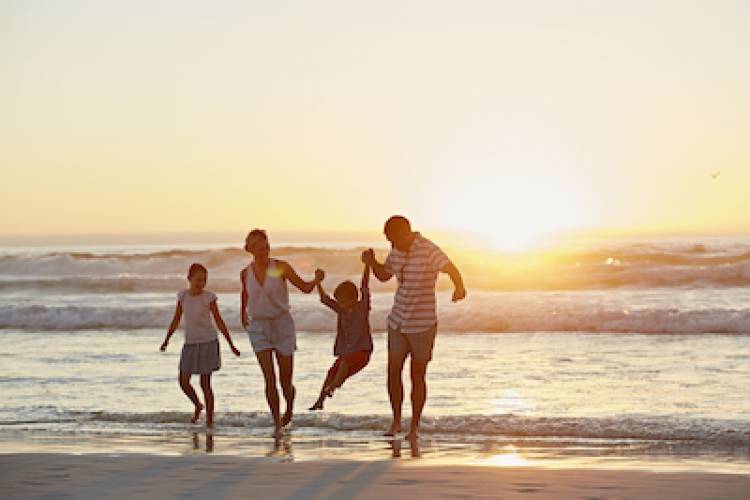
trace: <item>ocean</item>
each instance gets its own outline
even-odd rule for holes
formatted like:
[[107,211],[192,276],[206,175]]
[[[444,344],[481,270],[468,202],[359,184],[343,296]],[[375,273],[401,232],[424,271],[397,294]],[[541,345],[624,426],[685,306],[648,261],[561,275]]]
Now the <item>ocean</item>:
[[[463,273],[470,295],[460,304],[451,304],[449,279],[438,281],[439,335],[429,373],[429,396],[424,416],[422,456],[468,453],[491,456],[511,446],[529,460],[596,460],[607,463],[699,463],[705,466],[750,467],[750,237],[694,237],[586,242],[513,254],[445,246]],[[191,449],[198,426],[189,425],[190,405],[175,383],[181,338],[178,333],[166,354],[158,351],[191,262],[201,262],[209,269],[208,288],[218,294],[220,309],[243,355],[236,359],[222,343],[223,368],[214,377],[217,406],[216,451],[254,453],[264,447],[271,430],[260,371],[239,322],[239,272],[250,260],[237,242],[220,243],[27,247],[0,247],[0,385],[4,397],[0,412],[0,447],[42,447],[71,440],[108,439],[114,450],[147,443],[144,447],[174,452],[171,438]],[[374,355],[371,364],[346,383],[321,413],[308,412],[331,360],[336,318],[313,295],[291,293],[292,313],[299,333],[294,378],[298,396],[292,435],[299,457],[356,450],[381,453],[380,433],[388,423],[389,407],[385,385],[385,319],[392,301],[393,284],[373,282]],[[294,241],[274,246],[273,256],[287,260],[305,277],[319,266],[328,273],[324,284],[330,291],[342,279],[359,280],[361,243]]]

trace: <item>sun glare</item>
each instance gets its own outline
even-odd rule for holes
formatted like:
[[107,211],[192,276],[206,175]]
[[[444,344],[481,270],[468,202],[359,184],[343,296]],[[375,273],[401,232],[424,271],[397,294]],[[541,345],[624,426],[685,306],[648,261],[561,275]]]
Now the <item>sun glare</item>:
[[476,178],[466,181],[457,189],[460,193],[459,203],[447,207],[443,221],[453,229],[467,233],[481,245],[497,251],[522,252],[542,245],[555,234],[580,227],[583,222],[577,193],[554,179],[536,179],[529,176],[490,176],[486,178]]

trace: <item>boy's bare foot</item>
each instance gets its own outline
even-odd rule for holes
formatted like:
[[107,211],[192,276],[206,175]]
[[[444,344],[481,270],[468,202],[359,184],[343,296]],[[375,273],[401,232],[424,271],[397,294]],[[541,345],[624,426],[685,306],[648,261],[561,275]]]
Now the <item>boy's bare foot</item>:
[[199,418],[201,413],[203,409],[203,405],[199,403],[195,407],[194,414],[191,420],[191,423],[196,423]]
[[314,411],[323,410],[323,403],[322,399],[320,399],[316,401],[314,405],[309,408],[310,411]]
[[400,424],[394,422],[391,426],[388,431],[387,431],[382,435],[391,437],[394,436],[401,431],[401,429]]

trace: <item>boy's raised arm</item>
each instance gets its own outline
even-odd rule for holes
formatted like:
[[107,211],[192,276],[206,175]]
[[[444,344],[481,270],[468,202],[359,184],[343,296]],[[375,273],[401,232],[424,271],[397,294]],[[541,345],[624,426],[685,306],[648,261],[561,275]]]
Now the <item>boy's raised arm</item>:
[[373,273],[379,280],[383,282],[389,280],[393,275],[384,265],[379,263],[375,258],[373,249],[368,249],[362,253],[362,261],[371,268]]
[[328,294],[326,294],[321,284],[322,283],[318,283],[317,288],[321,302],[328,307],[337,313],[339,310],[337,302],[331,298]]

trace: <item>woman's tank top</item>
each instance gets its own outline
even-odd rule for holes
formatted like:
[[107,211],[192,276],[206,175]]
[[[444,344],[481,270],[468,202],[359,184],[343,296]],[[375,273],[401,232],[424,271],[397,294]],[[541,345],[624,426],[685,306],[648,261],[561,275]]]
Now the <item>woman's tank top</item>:
[[245,284],[248,297],[247,310],[249,316],[253,319],[273,319],[289,311],[289,295],[286,281],[282,275],[282,270],[273,258],[269,263],[262,287],[257,280],[251,264],[246,267],[245,278]]

